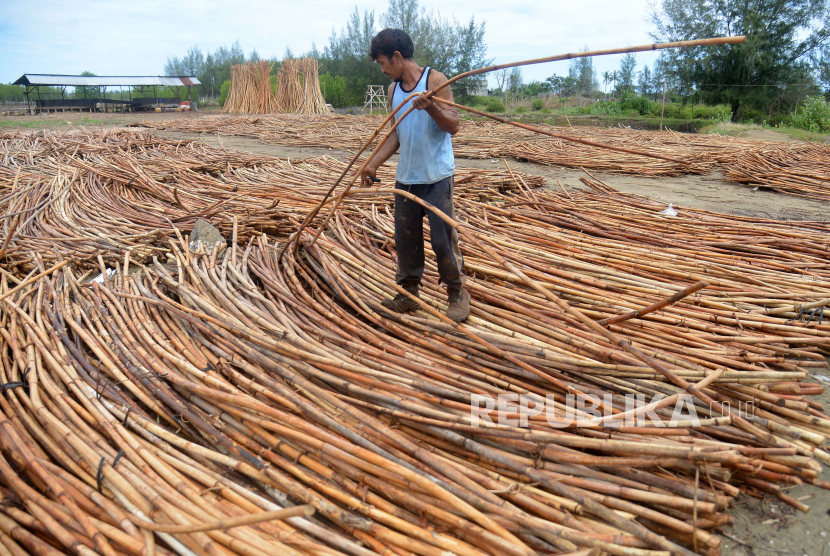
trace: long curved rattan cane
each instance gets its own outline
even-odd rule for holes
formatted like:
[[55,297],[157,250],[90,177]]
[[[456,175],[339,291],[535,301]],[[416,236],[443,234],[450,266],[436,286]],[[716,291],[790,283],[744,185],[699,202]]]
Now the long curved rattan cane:
[[[630,47],[563,54],[540,58],[485,67],[460,74],[450,79],[427,93],[427,98],[432,98],[439,91],[461,79],[502,69],[578,58],[646,51],[704,46],[716,46],[745,43],[747,36],[736,36],[649,44]],[[289,239],[279,252],[278,260],[281,260],[285,250],[291,243],[295,242],[295,252],[299,245],[299,239],[304,229],[319,212],[357,160],[385,126],[416,93],[412,93],[395,109],[389,114],[354,156],[333,185],[320,202],[305,218],[297,231]],[[312,239],[311,244],[315,242],[360,174],[371,160],[370,156],[352,177],[345,189],[336,199],[334,205]],[[395,122],[376,148],[375,152],[383,146],[402,120],[416,108],[411,106]],[[501,118],[458,105],[454,105],[505,123],[513,123]],[[631,154],[637,154],[654,158],[667,159],[663,156],[640,151],[622,150]],[[614,150],[622,149],[599,143],[591,143],[592,146]],[[577,138],[567,136],[556,136],[572,142]],[[543,132],[527,125],[526,129],[536,132]],[[668,159],[676,162],[687,163],[674,159]],[[584,139],[575,141],[585,143]]]

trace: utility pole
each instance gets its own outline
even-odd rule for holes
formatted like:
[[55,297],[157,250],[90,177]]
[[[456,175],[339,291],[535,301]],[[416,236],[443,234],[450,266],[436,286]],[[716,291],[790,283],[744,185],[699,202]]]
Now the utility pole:
[[664,78],[663,83],[663,98],[662,102],[661,115],[660,129],[662,132],[663,128],[663,119],[665,107],[666,85],[666,81]]

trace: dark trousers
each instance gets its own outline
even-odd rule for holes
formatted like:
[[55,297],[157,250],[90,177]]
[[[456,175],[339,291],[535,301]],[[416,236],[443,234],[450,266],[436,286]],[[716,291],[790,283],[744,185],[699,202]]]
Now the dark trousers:
[[[428,219],[432,248],[436,256],[440,280],[447,284],[449,290],[460,289],[464,284],[463,267],[463,259],[458,246],[458,235],[456,230],[445,222],[437,215],[414,201],[395,195],[395,237],[398,260],[396,282],[401,285],[421,282],[425,263],[423,218],[426,214]],[[427,202],[454,219],[453,197],[454,181],[452,176],[433,184],[423,184],[407,185],[396,183],[396,189],[407,191]]]

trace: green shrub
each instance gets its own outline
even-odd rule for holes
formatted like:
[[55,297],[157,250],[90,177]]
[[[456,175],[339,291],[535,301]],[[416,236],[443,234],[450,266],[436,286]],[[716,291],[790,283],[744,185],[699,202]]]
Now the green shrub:
[[590,115],[603,115],[618,116],[622,115],[621,104],[615,101],[599,101],[590,106]]
[[349,106],[349,100],[346,93],[346,86],[345,79],[341,76],[332,77],[328,72],[319,76],[320,89],[324,94],[326,102],[337,108]]
[[636,115],[648,115],[651,111],[651,101],[649,101],[647,97],[628,94],[620,99],[620,108],[624,113],[629,114],[633,111],[636,111]]
[[747,122],[760,123],[767,118],[767,112],[761,110],[743,107],[741,107],[739,114],[740,120]]
[[685,105],[674,103],[666,104],[665,109],[665,118],[672,119],[692,119],[692,107]]
[[693,118],[698,119],[703,119],[715,117],[720,114],[712,115],[712,107],[700,105],[698,106],[694,106],[691,110]]
[[654,117],[660,117],[662,109],[662,105],[661,102],[652,102],[650,106],[650,115]]
[[499,101],[500,100],[493,98],[486,104],[485,109],[486,112],[494,113],[497,112],[501,113],[505,112],[505,108],[504,104]]
[[770,119],[765,122],[770,127],[795,127],[793,123],[793,119],[790,114],[786,113],[779,114],[773,114]]
[[830,105],[823,96],[813,96],[807,98],[799,109],[797,114],[792,120],[792,126],[816,133],[821,133],[830,132]]
[[541,99],[534,99],[531,104],[533,110],[536,111],[542,110],[544,107],[544,101]]
[[549,114],[554,113],[552,112],[554,111],[549,108],[542,108],[540,111],[541,114]]
[[528,111],[527,107],[521,106],[520,106],[516,108],[515,112],[518,113],[525,113]]
[[223,106],[226,101],[229,94],[230,89],[231,85],[231,80],[227,80],[222,83],[220,90],[220,95],[218,99],[219,106]]

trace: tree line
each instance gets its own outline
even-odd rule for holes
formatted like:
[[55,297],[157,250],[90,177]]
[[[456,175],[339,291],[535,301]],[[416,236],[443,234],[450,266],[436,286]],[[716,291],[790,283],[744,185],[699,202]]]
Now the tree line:
[[[373,10],[366,10],[361,14],[357,7],[339,32],[333,30],[328,42],[321,52],[314,43],[311,50],[297,56],[309,56],[319,59],[321,87],[328,102],[338,107],[362,104],[368,85],[387,85],[391,82],[381,72],[378,65],[370,60],[368,55],[371,39],[380,29],[388,27],[403,29],[412,37],[415,47],[415,58],[419,64],[432,67],[450,76],[489,65],[492,61],[486,58],[485,23],[476,21],[474,17],[463,23],[443,17],[440,13],[426,10],[419,6],[418,0],[390,0],[387,11],[377,16]],[[222,93],[224,83],[230,80],[230,65],[260,60],[259,54],[255,50],[246,57],[237,40],[231,47],[222,47],[206,55],[195,45],[182,57],[169,57],[164,68],[165,75],[181,75],[196,76],[201,83],[198,88],[201,97],[215,97]],[[454,93],[463,98],[486,85],[486,78],[469,78],[455,83]],[[280,59],[271,59],[273,76],[279,72]],[[296,57],[289,47],[281,59]]]
[[[566,75],[555,74],[542,81],[524,82],[520,67],[496,72],[494,94],[501,99],[542,95],[581,96],[596,100],[628,98],[634,95],[655,99],[660,96],[665,82],[668,99],[687,104],[728,105],[733,120],[778,121],[793,116],[806,99],[825,92],[830,84],[830,0],[657,0],[650,6],[648,15],[653,25],[652,37],[657,43],[720,36],[748,35],[746,44],[661,51],[659,59],[651,66],[638,67],[635,54],[623,56],[619,69],[598,75],[590,58],[572,59]],[[452,76],[493,63],[487,56],[484,20],[460,22],[419,6],[418,0],[390,0],[386,11],[377,16],[373,10],[354,10],[341,30],[334,30],[321,51],[315,45],[303,55],[319,59],[321,88],[328,102],[338,107],[362,104],[367,85],[387,85],[389,81],[367,55],[372,36],[383,27],[403,28],[414,39],[416,60]],[[246,55],[238,42],[204,54],[197,45],[190,47],[185,55],[169,57],[164,67],[164,74],[197,76],[201,82],[197,89],[201,98],[216,98],[228,85],[231,65],[261,59],[256,50]],[[453,92],[462,99],[484,91],[487,81],[484,76],[457,82]],[[22,98],[22,87],[0,86],[0,100]],[[273,59],[274,86],[281,61]],[[282,58],[295,56],[288,48]]]
[[579,96],[594,99],[616,99],[620,103],[630,103],[634,94],[656,101],[666,88],[667,100],[686,104],[727,105],[732,121],[747,120],[786,125],[795,119],[801,106],[810,111],[826,103],[821,94],[827,95],[830,76],[830,0],[721,0],[714,2],[703,0],[661,0],[651,5],[649,16],[654,29],[651,35],[656,42],[669,42],[713,37],[747,35],[746,44],[669,50],[663,50],[651,68],[645,64],[639,72],[635,54],[629,53],[622,58],[619,69],[598,75],[590,58],[579,58],[571,61],[567,75],[553,75],[543,81],[523,82],[519,68],[497,72],[495,92],[501,99],[555,94],[566,97]]

